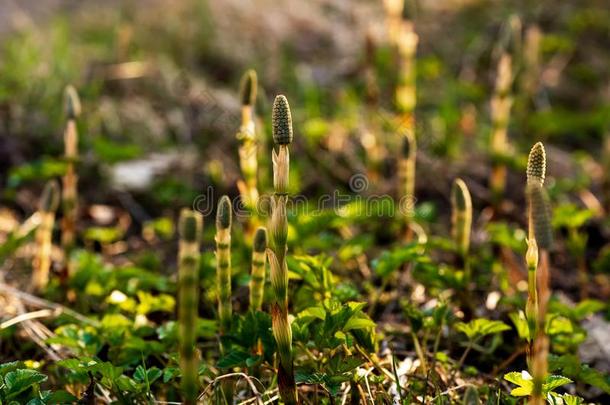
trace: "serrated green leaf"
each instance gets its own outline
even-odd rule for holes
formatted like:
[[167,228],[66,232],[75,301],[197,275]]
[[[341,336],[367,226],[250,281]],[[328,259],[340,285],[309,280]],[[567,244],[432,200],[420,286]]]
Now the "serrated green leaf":
[[6,398],[8,399],[13,398],[22,392],[35,385],[47,380],[47,376],[35,370],[29,369],[17,369],[6,374],[4,380],[7,390]]
[[543,392],[547,392],[551,391],[556,388],[561,386],[572,382],[573,381],[568,378],[560,375],[549,375],[546,379],[544,384],[543,385]]
[[467,335],[469,339],[473,339],[485,336],[490,334],[494,334],[502,332],[510,329],[510,327],[503,322],[499,321],[489,320],[483,318],[479,318],[474,320],[467,323],[460,322],[456,324],[456,329],[462,332]]

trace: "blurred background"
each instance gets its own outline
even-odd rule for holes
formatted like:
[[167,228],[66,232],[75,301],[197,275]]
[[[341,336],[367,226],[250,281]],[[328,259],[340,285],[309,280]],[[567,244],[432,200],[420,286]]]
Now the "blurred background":
[[[211,185],[217,194],[236,195],[239,176],[236,133],[240,126],[239,77],[250,67],[259,73],[259,93],[256,110],[259,122],[259,180],[262,190],[270,189],[270,104],[276,93],[286,94],[292,106],[296,137],[291,178],[292,190],[312,198],[338,189],[348,191],[352,175],[364,172],[370,185],[366,192],[399,196],[396,182],[397,138],[401,124],[392,118],[397,69],[389,42],[383,2],[331,0],[299,1],[190,1],[17,1],[5,0],[0,3],[0,196],[6,219],[4,229],[34,211],[44,181],[65,172],[62,136],[64,121],[63,88],[71,83],[79,90],[84,112],[78,123],[80,134],[79,189],[85,204],[83,216],[93,222],[100,220],[100,212],[127,213],[131,220],[128,230],[139,232],[145,222],[163,215],[174,215],[178,207],[189,206]],[[513,54],[514,103],[508,127],[508,172],[507,203],[499,217],[523,224],[523,180],[526,153],[535,141],[544,140],[549,155],[548,182],[552,199],[564,207],[564,220],[582,208],[599,221],[589,225],[588,259],[609,261],[599,255],[607,241],[607,231],[600,225],[607,209],[610,111],[610,11],[606,0],[566,1],[429,1],[407,2],[403,17],[411,20],[420,39],[416,59],[417,83],[416,130],[419,146],[416,192],[420,214],[446,235],[446,225],[449,205],[448,192],[452,179],[458,175],[467,179],[478,211],[491,204],[487,181],[490,165],[488,146],[493,124],[490,110],[501,53]],[[110,241],[123,235],[109,234]]]

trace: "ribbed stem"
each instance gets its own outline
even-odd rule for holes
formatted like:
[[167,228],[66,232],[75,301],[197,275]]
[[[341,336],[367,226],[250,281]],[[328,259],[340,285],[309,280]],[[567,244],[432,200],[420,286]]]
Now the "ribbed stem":
[[414,31],[413,22],[401,20],[398,41],[398,53],[399,59],[398,82],[396,92],[396,106],[399,112],[406,118],[404,121],[412,130],[413,118],[413,114],[416,104],[416,67],[415,58],[418,41],[418,36]]
[[511,56],[507,53],[503,53],[498,64],[495,92],[491,102],[491,117],[492,123],[491,146],[491,151],[492,159],[494,160],[490,179],[490,185],[493,196],[496,202],[500,201],[504,192],[506,180],[506,166],[501,160],[508,153],[507,134],[508,126],[513,99],[510,92],[512,81],[512,67]]
[[249,287],[250,291],[250,309],[254,311],[260,311],[262,308],[264,293],[266,254],[267,238],[266,229],[261,227],[257,230],[254,238],[252,258],[251,269],[251,278]]
[[384,0],[384,6],[386,14],[386,25],[388,32],[388,36],[392,45],[394,46],[398,43],[400,35],[400,29],[402,21],[402,14],[404,6],[404,0]]
[[38,211],[42,221],[41,222],[36,232],[36,243],[38,248],[34,263],[34,271],[32,280],[34,288],[38,291],[44,290],[48,284],[49,278],[49,271],[51,263],[52,237],[52,233],[55,220],[55,212]]
[[231,292],[231,256],[230,258],[231,240],[230,229],[226,229],[217,231],[216,238],[217,277],[218,297],[218,312],[221,334],[227,333],[230,329],[232,313]]
[[41,197],[39,205],[38,214],[40,217],[40,224],[36,231],[36,240],[37,250],[33,265],[32,283],[35,289],[39,291],[44,289],[47,285],[49,280],[49,271],[51,263],[52,235],[55,219],[55,213],[59,205],[60,195],[59,186],[56,180],[51,180],[46,184]]
[[181,387],[185,404],[195,404],[199,390],[198,373],[198,362],[196,350],[197,330],[197,318],[199,295],[199,283],[198,276],[200,256],[199,249],[199,243],[202,225],[202,219],[200,215],[188,210],[183,210],[180,219],[180,235],[178,259],[178,266],[179,330],[179,341],[180,363],[182,375]]
[[470,244],[470,240],[472,220],[472,203],[470,194],[468,188],[463,180],[458,178],[453,184],[451,196],[452,210],[452,234],[454,242],[464,267],[464,279],[467,286],[471,278],[468,263],[468,253]]
[[239,161],[243,177],[243,181],[239,182],[238,186],[242,200],[247,208],[251,210],[255,208],[259,195],[257,187],[257,181],[258,163],[257,158],[258,148],[257,144],[255,123],[253,115],[253,107],[249,105],[242,105],[242,122],[237,137],[239,144]]
[[539,322],[538,317],[538,298],[536,277],[537,275],[536,271],[538,264],[538,248],[535,239],[528,239],[528,250],[526,255],[526,259],[528,272],[528,296],[526,306],[526,316],[529,332],[527,352],[527,362],[530,370],[532,370],[534,354],[533,341],[537,335]]
[[67,164],[66,172],[63,178],[62,207],[63,212],[62,225],[62,245],[66,253],[66,257],[69,257],[69,253],[73,247],[77,215],[77,204],[78,200],[77,187],[78,178],[76,173],[75,162],[78,157],[78,135],[75,120],[69,119],[64,133],[65,157]]
[[399,167],[399,176],[402,196],[401,207],[402,211],[405,215],[405,218],[408,226],[412,218],[414,209],[415,199],[414,193],[415,193],[416,159],[417,151],[417,143],[413,132],[406,132],[402,140],[402,149],[398,163]]

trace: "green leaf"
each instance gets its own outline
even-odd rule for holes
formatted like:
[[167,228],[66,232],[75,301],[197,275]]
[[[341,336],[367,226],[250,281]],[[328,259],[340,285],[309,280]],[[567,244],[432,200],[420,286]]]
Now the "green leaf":
[[573,315],[577,320],[581,320],[590,315],[599,311],[603,310],[606,306],[606,304],[600,301],[591,299],[587,299],[580,302],[573,310]]
[[240,350],[233,350],[219,360],[217,364],[218,368],[229,368],[234,367],[241,366],[245,365],[246,361],[250,356],[250,353]]
[[456,324],[456,329],[464,333],[471,340],[485,336],[490,334],[494,334],[502,332],[510,329],[510,327],[503,322],[499,321],[495,321],[489,320],[483,318],[479,318],[469,322],[468,324],[461,322]]
[[327,375],[323,373],[315,373],[297,372],[295,375],[295,379],[297,383],[311,384],[323,384],[327,379]]
[[135,381],[140,382],[148,383],[149,386],[153,384],[154,381],[161,377],[163,373],[159,368],[153,367],[146,369],[140,364],[136,369],[134,373],[133,377]]
[[180,374],[180,369],[176,367],[167,367],[163,372],[163,383],[167,383]]
[[373,260],[372,265],[375,272],[379,277],[384,278],[390,275],[404,264],[408,262],[419,262],[425,260],[426,256],[422,255],[421,252],[422,246],[416,243],[414,243],[389,251],[384,251],[377,259]]
[[561,397],[565,405],[580,405],[584,403],[584,401],[582,398],[568,394],[563,394]]
[[45,399],[46,404],[72,404],[78,401],[78,398],[71,394],[65,391],[60,390],[52,393]]
[[324,320],[326,316],[326,312],[324,308],[323,307],[315,306],[311,306],[313,307],[309,307],[302,311],[298,314],[299,318],[313,317],[322,320]]
[[568,318],[560,316],[556,316],[547,320],[546,330],[549,335],[552,336],[560,334],[570,334],[574,332],[574,329],[572,323]]
[[120,375],[115,381],[116,384],[119,389],[123,391],[132,392],[136,392],[139,390],[138,385],[134,380],[124,375]]
[[558,375],[549,375],[546,379],[544,384],[543,385],[543,392],[548,393],[546,392],[552,391],[552,390],[561,386],[573,382],[569,378]]
[[11,362],[0,364],[0,376],[3,376],[7,374],[7,373],[23,367],[23,363],[20,361],[15,361]]
[[519,386],[511,391],[511,395],[516,396],[525,396],[530,395],[533,389],[533,383],[531,375],[526,371],[520,372],[511,372],[504,375],[504,379],[514,384]]
[[522,339],[529,339],[530,335],[529,326],[526,318],[524,312],[520,310],[518,313],[514,312],[509,314],[509,316],[516,328],[519,336]]
[[377,325],[373,321],[367,318],[351,317],[347,322],[343,328],[344,331],[354,330],[355,329],[360,329],[373,328]]
[[7,390],[7,399],[13,398],[25,390],[46,380],[47,376],[35,370],[29,369],[17,369],[6,374],[4,379]]

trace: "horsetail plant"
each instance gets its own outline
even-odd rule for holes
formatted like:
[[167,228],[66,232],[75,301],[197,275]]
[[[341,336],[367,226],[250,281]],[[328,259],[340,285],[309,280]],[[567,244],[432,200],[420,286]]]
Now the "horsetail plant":
[[290,405],[298,404],[298,397],[294,375],[292,352],[292,332],[288,317],[288,273],[286,260],[288,227],[286,210],[289,176],[289,151],[288,147],[292,142],[293,138],[292,119],[289,105],[285,96],[279,94],[274,101],[272,115],[272,123],[273,139],[278,149],[272,151],[274,194],[271,200],[271,217],[269,227],[271,238],[271,248],[267,250],[268,257],[271,269],[271,282],[275,295],[275,299],[271,307],[272,325],[272,330],[277,346],[279,360],[278,373],[278,386],[280,395],[285,404]]
[[232,309],[231,298],[231,235],[232,211],[231,200],[225,194],[220,200],[217,207],[216,226],[216,234],[215,239],[216,245],[217,277],[218,299],[218,312],[221,335],[229,332],[231,324]]
[[490,180],[490,186],[494,200],[498,203],[504,192],[506,180],[506,166],[502,161],[507,154],[508,145],[507,140],[508,125],[513,98],[511,94],[512,76],[512,57],[505,51],[501,56],[498,63],[494,94],[491,101],[491,111],[492,129],[490,149],[493,161],[493,165]]
[[253,247],[251,269],[251,278],[249,287],[250,291],[250,309],[254,311],[260,311],[262,307],[264,293],[265,273],[267,238],[267,232],[265,227],[259,227],[256,231],[254,238]]
[[255,207],[259,195],[257,187],[257,173],[258,169],[256,131],[254,117],[254,107],[256,99],[257,89],[257,76],[255,71],[251,69],[246,72],[242,77],[240,87],[241,111],[241,125],[237,137],[239,144],[239,151],[240,167],[244,178],[238,182],[238,187],[242,200],[247,208],[252,209]]
[[198,287],[199,283],[198,274],[200,257],[199,246],[203,224],[201,214],[188,209],[183,209],[180,214],[179,225],[178,279],[179,317],[179,341],[180,363],[182,376],[181,387],[185,404],[195,404],[197,399],[199,385],[198,380],[198,363],[196,351],[197,314],[199,295]]
[[73,86],[68,85],[65,90],[65,112],[67,121],[64,133],[64,155],[67,165],[66,173],[63,178],[62,207],[63,212],[62,225],[62,245],[69,261],[69,254],[74,243],[74,239],[77,215],[77,204],[78,200],[77,187],[78,175],[77,177],[75,165],[78,158],[78,134],[76,124],[76,120],[81,111],[81,104],[77,92]]
[[386,16],[386,24],[388,36],[390,42],[392,46],[395,46],[398,42],[400,34],[400,29],[402,21],[402,15],[404,7],[404,0],[384,0],[384,7]]
[[526,262],[528,273],[528,296],[526,304],[526,318],[530,332],[528,338],[528,344],[526,348],[527,356],[527,363],[529,368],[531,369],[533,364],[533,340],[537,334],[538,322],[538,298],[536,278],[536,271],[538,264],[538,247],[535,238],[528,238],[528,248],[526,254]]
[[[528,319],[528,325],[535,324],[534,331],[530,330],[530,336],[534,338],[530,348],[529,359],[533,381],[533,388],[530,404],[541,405],[545,402],[543,395],[543,385],[547,374],[549,343],[544,326],[550,292],[549,281],[549,254],[553,241],[551,226],[550,204],[544,186],[546,170],[546,154],[543,144],[539,142],[532,147],[529,155],[527,169],[527,184],[526,193],[528,200],[528,236],[529,242],[527,258],[529,281],[535,283],[535,287],[529,286],[528,308],[526,310],[531,318],[536,310],[535,320]],[[531,276],[531,271],[535,271],[535,276]]]
[[406,238],[408,242],[411,239],[412,233],[412,218],[414,210],[415,196],[415,176],[416,166],[417,144],[413,131],[406,131],[402,139],[402,151],[399,161],[399,177],[401,185],[402,198],[401,205],[402,211],[405,215],[406,226]]
[[405,21],[401,20],[398,42],[399,67],[398,76],[398,82],[395,96],[395,100],[398,111],[402,114],[401,120],[403,125],[407,125],[408,132],[413,132],[414,126],[414,118],[413,114],[416,104],[416,70],[415,57],[417,46],[419,39],[418,35],[415,33],[412,21]]
[[470,270],[467,262],[470,243],[470,239],[472,222],[472,203],[470,193],[466,184],[462,179],[459,178],[454,181],[451,193],[452,215],[452,236],[464,269],[464,277],[467,286],[470,281]]
[[39,291],[44,289],[47,285],[49,280],[49,271],[51,263],[52,233],[55,221],[55,216],[60,200],[60,192],[57,180],[51,180],[45,186],[42,195],[39,207],[38,214],[40,218],[40,224],[37,229],[36,236],[37,253],[34,260],[32,283],[35,289]]

